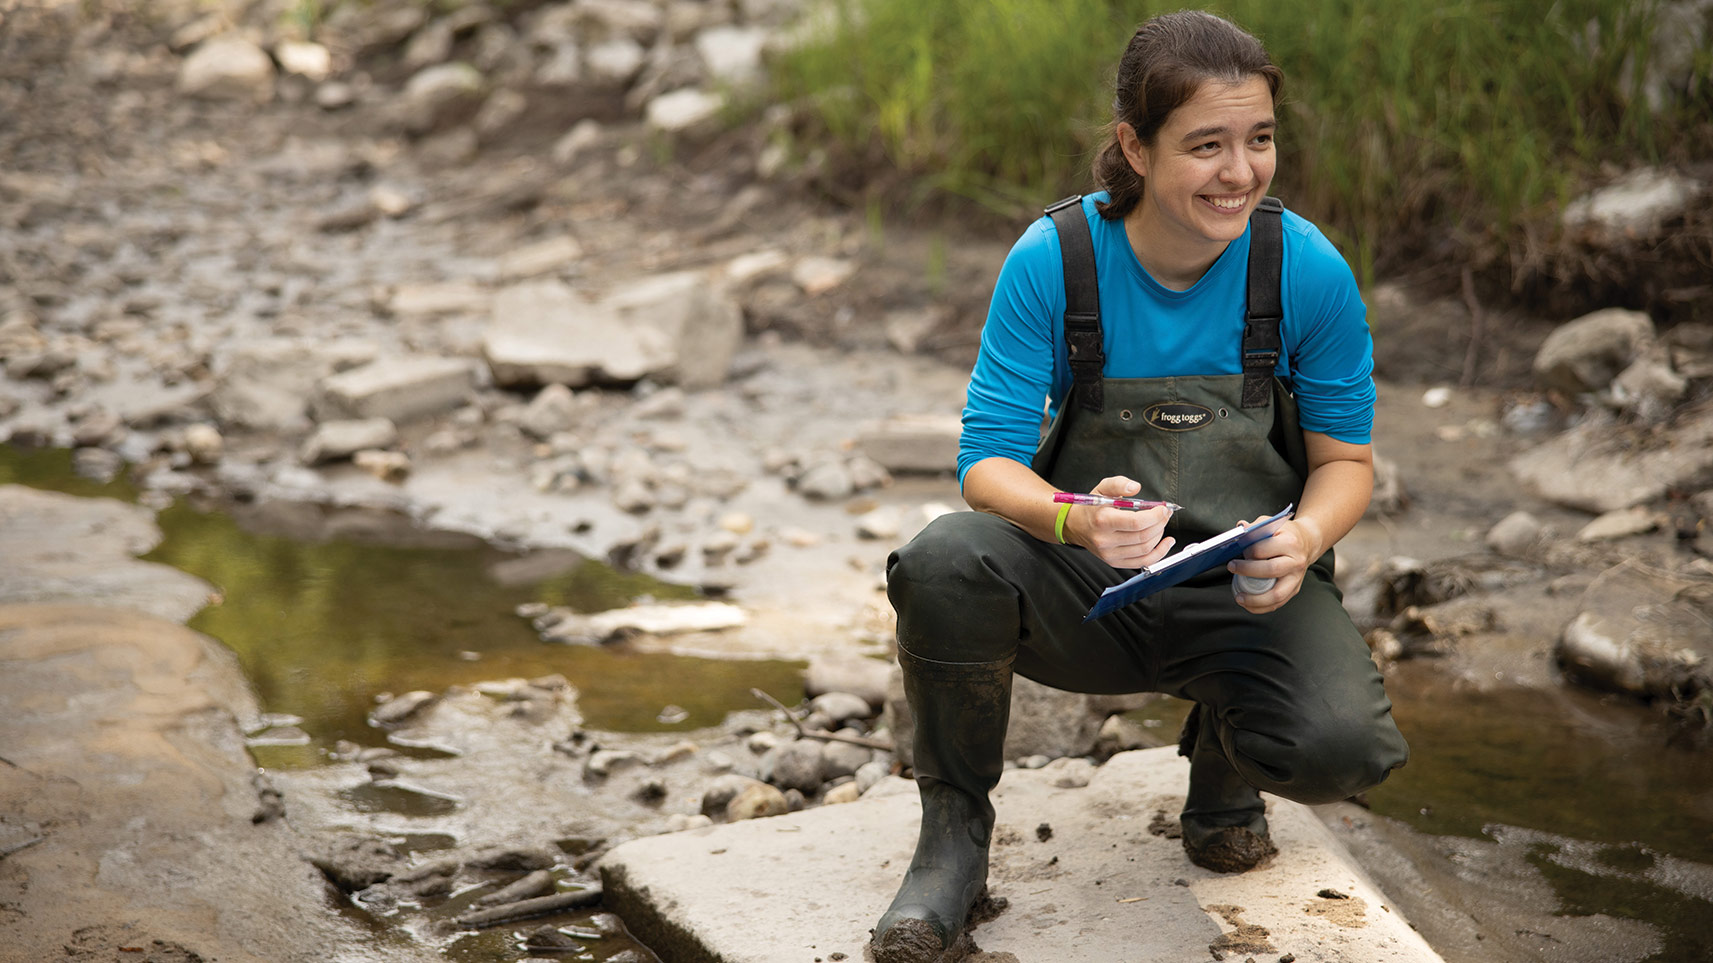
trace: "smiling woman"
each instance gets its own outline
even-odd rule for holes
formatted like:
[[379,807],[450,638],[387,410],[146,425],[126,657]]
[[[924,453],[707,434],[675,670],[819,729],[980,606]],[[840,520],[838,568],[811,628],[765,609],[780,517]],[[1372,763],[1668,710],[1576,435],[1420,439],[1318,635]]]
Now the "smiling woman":
[[[1181,833],[1188,861],[1221,872],[1243,872],[1275,856],[1259,790],[1308,804],[1336,801],[1376,785],[1408,755],[1377,671],[1332,582],[1332,546],[1359,520],[1371,493],[1372,348],[1351,270],[1317,228],[1266,195],[1275,173],[1274,106],[1283,76],[1256,39],[1224,19],[1187,11],[1148,20],[1132,36],[1121,61],[1108,140],[1094,168],[1103,193],[1059,201],[1014,244],[996,285],[964,413],[958,468],[970,511],[939,517],[888,561],[887,593],[898,613],[898,657],[914,719],[914,760],[923,813],[917,849],[895,900],[873,931],[876,963],[918,963],[955,944],[985,883],[994,811],[987,797],[1001,771],[1012,672],[1060,689],[1096,693],[1160,691],[1198,703],[1180,743],[1192,762]],[[1173,549],[1293,505],[1297,514],[1229,565],[1090,619],[1094,599]],[[1182,507],[1133,511],[1056,499],[1061,491],[1164,500]],[[1045,440],[1038,435],[1043,399],[1054,417]]]

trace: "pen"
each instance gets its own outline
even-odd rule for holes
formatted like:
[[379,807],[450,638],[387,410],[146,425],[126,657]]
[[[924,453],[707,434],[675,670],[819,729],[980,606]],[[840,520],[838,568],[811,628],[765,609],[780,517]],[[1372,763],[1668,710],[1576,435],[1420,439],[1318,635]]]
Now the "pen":
[[1126,498],[1119,498],[1090,494],[1058,492],[1052,497],[1055,503],[1109,507],[1127,510],[1140,511],[1163,506],[1173,513],[1183,507],[1167,501],[1161,501]]

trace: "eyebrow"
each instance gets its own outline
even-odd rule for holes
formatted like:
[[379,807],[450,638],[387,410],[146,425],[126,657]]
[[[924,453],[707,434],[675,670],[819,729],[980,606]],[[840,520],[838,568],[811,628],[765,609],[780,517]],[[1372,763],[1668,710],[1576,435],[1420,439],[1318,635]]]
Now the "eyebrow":
[[[1230,128],[1222,126],[1208,126],[1191,131],[1182,138],[1186,142],[1228,133]],[[1276,119],[1270,119],[1258,123],[1251,128],[1251,133],[1267,129],[1276,129],[1277,125]]]

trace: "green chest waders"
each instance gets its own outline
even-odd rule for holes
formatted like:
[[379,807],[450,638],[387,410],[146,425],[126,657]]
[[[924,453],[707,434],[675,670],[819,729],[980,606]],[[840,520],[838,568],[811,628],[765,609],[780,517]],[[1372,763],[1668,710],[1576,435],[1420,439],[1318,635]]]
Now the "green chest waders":
[[[1294,400],[1273,372],[1280,354],[1281,204],[1267,197],[1252,218],[1242,374],[1132,379],[1105,379],[1102,329],[1092,243],[1079,197],[1048,208],[1059,234],[1066,278],[1065,338],[1074,384],[1040,445],[1032,469],[1061,491],[1089,491],[1104,477],[1121,473],[1140,482],[1142,497],[1167,500],[1185,506],[1168,522],[1167,533],[1182,545],[1225,530],[1237,522],[1270,515],[1299,500],[1308,468]],[[1206,707],[1198,705],[1189,716],[1180,750],[1192,763],[1191,783],[1182,817],[1184,845],[1193,862],[1222,872],[1246,869],[1273,855],[1259,793],[1239,776],[1203,718]],[[1330,550],[1318,563],[1330,578],[1333,562]]]

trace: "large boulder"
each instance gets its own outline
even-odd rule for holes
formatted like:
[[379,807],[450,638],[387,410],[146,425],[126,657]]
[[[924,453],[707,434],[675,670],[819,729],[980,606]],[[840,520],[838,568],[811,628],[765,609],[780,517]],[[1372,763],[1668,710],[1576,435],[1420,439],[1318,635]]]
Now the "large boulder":
[[1702,412],[1681,421],[1670,434],[1662,438],[1646,437],[1622,428],[1611,415],[1596,416],[1550,440],[1511,459],[1508,466],[1513,475],[1531,492],[1552,502],[1596,514],[1627,508],[1660,498],[1669,490],[1698,491],[1713,484],[1713,412]]
[[1600,574],[1585,592],[1578,613],[1566,627],[1556,647],[1556,658],[1569,679],[1591,687],[1653,699],[1688,700],[1713,687],[1713,635],[1707,628],[1713,621],[1713,579],[1673,575],[1625,563]]
[[308,407],[319,381],[332,375],[373,361],[378,353],[376,344],[363,340],[323,341],[296,338],[267,338],[250,341],[240,341],[218,350],[212,362],[218,383],[210,399],[215,412],[222,424],[293,433],[309,429]]
[[537,281],[515,285],[499,292],[494,298],[491,323],[483,335],[483,350],[497,384],[509,387],[557,384],[575,387],[597,384],[631,383],[668,367],[674,360],[673,348],[665,333],[653,327],[632,324],[611,308],[590,302],[559,281]]
[[638,279],[622,285],[602,303],[630,327],[646,327],[659,333],[674,349],[672,361],[658,372],[660,378],[691,388],[713,387],[724,382],[743,336],[743,313],[734,299],[702,273],[685,271]]
[[1656,342],[1653,321],[1645,313],[1609,307],[1558,326],[1547,338],[1538,351],[1533,366],[1536,379],[1543,388],[1562,392],[1569,396],[1606,390],[1614,380]]

